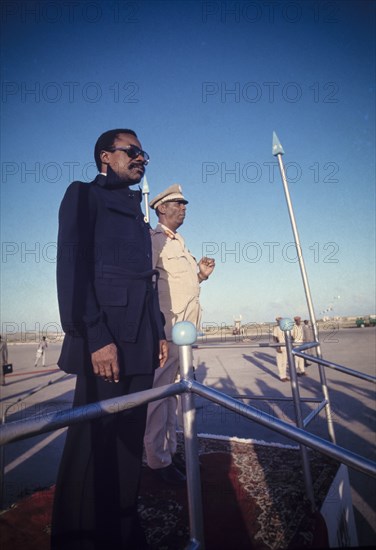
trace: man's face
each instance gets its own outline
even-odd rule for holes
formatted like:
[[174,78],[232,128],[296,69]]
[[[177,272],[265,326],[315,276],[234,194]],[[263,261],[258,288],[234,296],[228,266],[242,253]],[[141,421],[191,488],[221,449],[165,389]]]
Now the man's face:
[[[116,174],[120,177],[122,181],[128,182],[132,185],[140,182],[145,172],[145,162],[143,157],[141,154],[133,159],[124,151],[120,150],[112,151],[102,151],[101,155],[102,167],[102,172],[107,172],[107,166],[109,165]],[[137,138],[131,134],[123,134],[118,135],[115,139],[112,148],[126,148],[132,145],[138,147],[141,151],[142,147],[141,144]]]
[[186,212],[186,206],[183,202],[177,201],[170,201],[163,204],[160,208],[164,215],[164,224],[169,228],[174,231],[183,224],[185,218]]

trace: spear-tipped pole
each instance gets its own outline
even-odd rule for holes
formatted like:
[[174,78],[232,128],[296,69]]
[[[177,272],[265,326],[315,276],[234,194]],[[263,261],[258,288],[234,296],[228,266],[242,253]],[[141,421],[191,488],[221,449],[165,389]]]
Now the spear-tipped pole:
[[[275,132],[273,132],[272,154],[277,157],[286,199],[288,209],[293,233],[298,256],[300,269],[310,318],[313,330],[315,342],[319,342],[317,324],[315,316],[311,294],[309,285],[299,236],[293,209],[286,176],[282,156],[285,152]],[[330,406],[329,396],[324,369],[322,365],[319,365],[319,370],[324,397],[327,403],[326,408],[326,413],[329,436],[334,444],[335,442],[335,437]],[[322,358],[320,346],[317,346],[317,357]]]
[[144,198],[145,208],[145,214],[144,219],[146,223],[149,223],[149,191],[150,193],[149,186],[147,181],[146,174],[143,179],[143,183],[142,192]]

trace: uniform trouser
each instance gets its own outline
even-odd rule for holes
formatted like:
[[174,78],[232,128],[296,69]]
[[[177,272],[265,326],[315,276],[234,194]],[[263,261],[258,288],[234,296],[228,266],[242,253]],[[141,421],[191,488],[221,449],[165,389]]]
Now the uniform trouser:
[[[144,442],[147,460],[149,467],[153,469],[162,468],[171,464],[172,458],[176,451],[177,442],[176,438],[177,418],[177,396],[171,396],[161,400],[149,403],[148,407],[147,420]],[[179,347],[172,342],[169,342],[169,357],[164,367],[155,369],[153,387],[158,387],[175,382],[179,367]]]
[[[307,355],[314,356],[314,348],[312,348],[304,351],[305,354]],[[304,360],[304,366],[306,367],[310,365],[309,360],[305,359]],[[313,339],[308,341],[313,341]]]
[[[305,371],[305,366],[304,368],[305,361],[304,359],[296,355],[294,356],[296,369],[298,373],[304,373]],[[301,346],[302,342],[300,342],[296,344]]]
[[286,349],[285,347],[281,347],[281,352],[276,352],[276,358],[278,371],[280,379],[282,379],[286,378],[287,374],[286,375],[287,369],[287,354]]
[[[70,426],[67,435],[56,486],[52,523],[52,533],[51,546],[52,550],[101,550],[105,548],[116,549],[138,550],[145,547],[145,539],[138,521],[137,510],[137,501],[142,463],[143,439],[145,426],[147,406],[143,405],[117,414],[109,414],[99,419]],[[153,374],[126,377],[118,383],[108,383],[94,376],[78,376],[74,401],[75,406],[149,389],[152,385]]]

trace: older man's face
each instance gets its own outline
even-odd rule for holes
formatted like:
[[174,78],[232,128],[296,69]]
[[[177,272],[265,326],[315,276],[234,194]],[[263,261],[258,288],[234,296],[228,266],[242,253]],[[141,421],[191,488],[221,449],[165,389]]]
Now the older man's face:
[[178,200],[176,201],[170,201],[163,203],[160,208],[163,212],[164,216],[164,224],[171,229],[175,231],[179,227],[183,224],[185,218],[186,212],[186,204],[183,202]]
[[113,149],[118,149],[114,151],[103,151],[101,155],[102,165],[102,170],[105,171],[108,164],[116,174],[120,177],[122,181],[127,182],[131,185],[140,182],[145,172],[145,161],[141,153],[135,159],[131,159],[127,152],[119,149],[126,149],[132,146],[136,146],[140,151],[142,148],[141,144],[137,138],[131,134],[119,134],[117,138],[115,138],[113,145]]

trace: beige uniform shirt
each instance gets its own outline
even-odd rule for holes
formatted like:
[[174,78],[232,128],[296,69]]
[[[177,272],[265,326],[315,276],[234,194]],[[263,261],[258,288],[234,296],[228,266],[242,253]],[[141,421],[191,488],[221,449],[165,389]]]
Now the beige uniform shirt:
[[294,343],[301,343],[304,341],[303,326],[301,323],[300,325],[294,324],[292,332],[292,336],[294,340]]
[[186,247],[183,237],[179,233],[175,233],[159,223],[151,233],[153,257],[153,267],[159,271],[160,275],[158,285],[160,307],[166,319],[165,331],[167,339],[171,341],[171,334],[172,328],[176,322],[185,321],[190,321],[198,328],[201,320],[201,309],[199,301],[200,288],[197,273],[198,269],[196,260]]
[[[273,328],[273,336],[278,339],[278,342],[284,344],[285,342],[285,334],[281,329],[279,325],[275,325]],[[284,348],[283,348],[284,350],[286,349]]]

